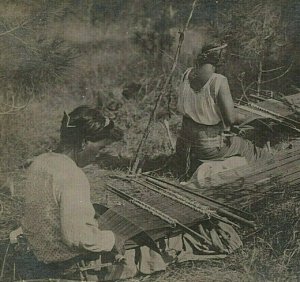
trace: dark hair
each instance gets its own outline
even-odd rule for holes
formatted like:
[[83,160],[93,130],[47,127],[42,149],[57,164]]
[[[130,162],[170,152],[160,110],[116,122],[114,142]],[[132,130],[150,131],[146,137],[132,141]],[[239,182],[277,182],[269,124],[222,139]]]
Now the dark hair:
[[103,115],[98,109],[88,106],[84,105],[76,108],[70,113],[68,115],[65,111],[61,124],[60,133],[60,141],[61,145],[65,145],[74,146],[79,149],[83,147],[84,142],[89,141],[95,142],[103,139],[109,136],[110,130],[114,128],[114,124],[113,121]]
[[212,43],[203,46],[201,53],[199,53],[196,59],[196,66],[200,66],[204,64],[211,64],[215,66],[219,65],[221,59],[221,55],[222,51],[227,45],[225,44],[216,43]]

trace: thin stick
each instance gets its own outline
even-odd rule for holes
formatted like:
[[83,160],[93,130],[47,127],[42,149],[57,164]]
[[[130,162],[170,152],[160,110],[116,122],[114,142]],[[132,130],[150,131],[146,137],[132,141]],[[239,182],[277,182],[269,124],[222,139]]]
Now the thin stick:
[[142,149],[144,144],[147,139],[150,132],[150,127],[152,123],[155,118],[156,111],[160,104],[162,98],[165,93],[166,93],[172,78],[174,72],[176,68],[180,52],[183,43],[184,37],[184,33],[188,27],[198,0],[194,0],[190,14],[182,32],[180,32],[179,41],[176,51],[173,64],[169,74],[165,82],[162,90],[158,96],[156,100],[155,105],[151,113],[148,123],[146,127],[143,135],[138,147],[133,164],[133,165],[130,172],[132,174],[136,174],[140,160],[142,157]]
[[17,280],[16,279],[16,263],[13,263],[13,281]]
[[0,33],[0,37],[10,33],[14,31],[23,27],[31,21],[28,21],[30,20],[26,21],[23,23],[15,27],[10,29],[11,30],[7,30],[4,32]]
[[285,67],[283,66],[275,68],[274,69],[262,70],[263,73],[271,72],[283,69]]
[[0,208],[1,206],[0,211],[0,216],[1,216],[4,210],[2,202],[0,200]]
[[164,126],[167,132],[167,133],[169,140],[172,150],[173,151],[177,150],[176,149],[176,142],[172,136],[170,130],[169,124],[167,120],[165,118],[164,122]]
[[0,196],[2,196],[13,201],[17,202],[22,203],[22,200],[19,199],[11,196],[9,196],[3,193],[0,193]]
[[0,277],[0,281],[4,281],[1,279],[3,279],[5,266],[7,256],[10,245],[10,243],[8,243],[5,254],[3,260],[1,272]]

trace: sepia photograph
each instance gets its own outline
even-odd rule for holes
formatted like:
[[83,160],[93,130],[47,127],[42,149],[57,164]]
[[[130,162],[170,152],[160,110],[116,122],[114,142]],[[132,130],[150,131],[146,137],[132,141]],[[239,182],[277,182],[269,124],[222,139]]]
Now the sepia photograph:
[[300,281],[300,31],[300,1],[294,0],[0,0],[0,282],[65,282],[88,281],[161,282],[213,282]]

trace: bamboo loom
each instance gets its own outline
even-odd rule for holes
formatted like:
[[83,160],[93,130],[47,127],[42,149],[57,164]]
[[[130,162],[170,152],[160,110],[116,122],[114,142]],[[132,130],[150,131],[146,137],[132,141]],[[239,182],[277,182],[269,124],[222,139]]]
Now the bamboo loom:
[[[142,189],[138,183],[116,180],[107,185],[107,187],[111,197],[117,197],[119,202],[115,204],[101,216],[101,221],[108,223],[107,227],[129,239],[136,235],[141,231],[145,232],[154,240],[160,237],[161,232],[165,234],[176,232],[179,230],[183,230],[190,233],[189,228],[194,225],[208,219],[208,211],[206,212],[200,213],[193,208],[154,191],[147,189]],[[150,235],[154,233],[154,237]]]
[[209,221],[213,224],[222,221],[234,227],[246,226],[256,229],[260,227],[254,222],[250,207],[273,193],[274,189],[283,184],[296,185],[300,183],[300,143],[293,148],[280,152],[273,158],[262,160],[253,164],[219,173],[214,186],[197,188],[186,185],[185,186],[149,175],[143,175],[132,177],[112,176],[107,185],[110,199],[117,199],[100,218],[100,223],[122,237],[125,243],[125,248],[129,249],[145,245],[159,253],[157,243],[159,239],[165,238],[184,233],[190,234],[204,246],[210,246],[211,242],[206,241],[202,234],[198,232],[197,227]]
[[[155,250],[156,247],[155,242],[159,239],[182,233],[186,233],[191,235],[203,245],[211,245],[211,242],[206,240],[205,236],[197,231],[197,226],[209,221],[212,225],[222,222],[230,225],[239,228],[241,224],[256,228],[255,223],[249,219],[249,215],[243,211],[239,211],[240,215],[236,215],[225,210],[222,212],[224,204],[220,203],[212,205],[212,201],[206,204],[194,197],[194,199],[173,191],[166,189],[161,181],[151,182],[148,177],[133,178],[125,177],[114,178],[107,186],[110,196],[119,200],[100,216],[100,224],[108,228],[123,238],[128,243],[124,246],[128,249],[136,247],[138,245],[145,245]],[[248,218],[243,218],[243,216],[248,216]],[[232,210],[238,211],[236,208]]]

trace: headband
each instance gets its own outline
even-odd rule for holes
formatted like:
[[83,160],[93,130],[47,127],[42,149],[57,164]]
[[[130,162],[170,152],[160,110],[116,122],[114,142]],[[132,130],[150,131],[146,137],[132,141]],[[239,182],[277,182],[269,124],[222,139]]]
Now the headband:
[[211,53],[209,52],[220,50],[225,48],[229,45],[225,43],[226,44],[220,45],[222,46],[215,47],[205,51],[205,53]]

